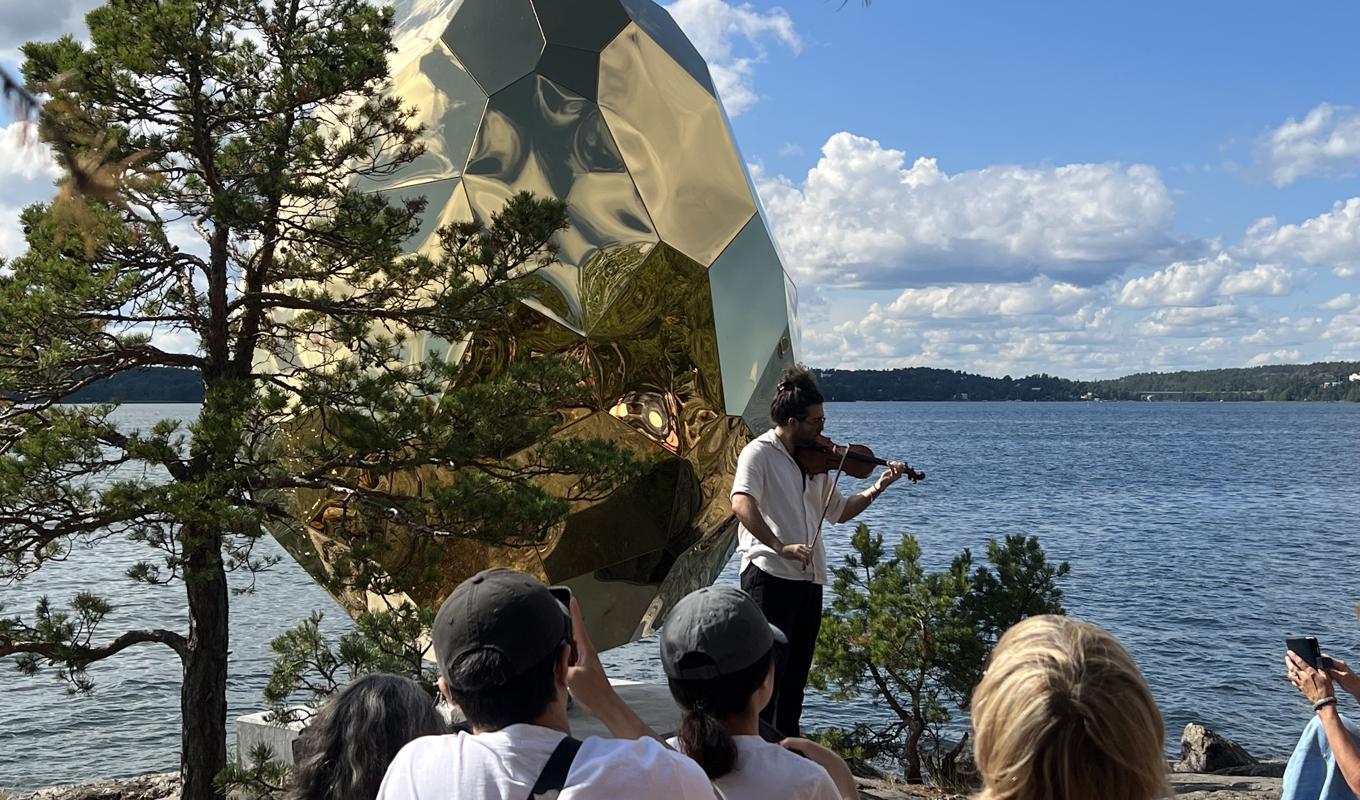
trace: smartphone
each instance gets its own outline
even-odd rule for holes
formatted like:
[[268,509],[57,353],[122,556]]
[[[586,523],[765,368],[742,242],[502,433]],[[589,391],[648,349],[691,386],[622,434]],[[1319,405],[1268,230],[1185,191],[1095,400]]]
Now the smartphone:
[[1294,636],[1286,638],[1286,645],[1288,649],[1296,654],[1310,666],[1315,669],[1323,669],[1332,667],[1331,659],[1322,657],[1317,639],[1312,636]]
[[568,636],[570,651],[569,665],[573,666],[577,664],[578,657],[576,641],[571,632],[570,610],[572,598],[572,593],[569,587],[562,585],[548,586],[549,593],[563,606],[564,611],[568,616]]
[[547,587],[550,594],[562,604],[564,608],[570,611],[570,607],[572,596],[572,592],[570,588],[564,585],[556,585]]

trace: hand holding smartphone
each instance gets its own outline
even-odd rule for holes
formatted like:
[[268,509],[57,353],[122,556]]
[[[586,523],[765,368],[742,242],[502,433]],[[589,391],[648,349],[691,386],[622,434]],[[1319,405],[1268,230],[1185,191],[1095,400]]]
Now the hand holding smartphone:
[[1331,659],[1322,656],[1317,639],[1312,636],[1292,636],[1286,638],[1286,645],[1289,650],[1297,655],[1306,663],[1314,669],[1327,669],[1332,667]]

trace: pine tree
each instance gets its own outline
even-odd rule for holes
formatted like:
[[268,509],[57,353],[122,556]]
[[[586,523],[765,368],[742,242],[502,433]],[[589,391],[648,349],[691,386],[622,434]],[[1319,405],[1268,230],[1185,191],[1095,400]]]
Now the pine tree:
[[[221,796],[213,778],[225,767],[230,571],[260,572],[271,564],[255,548],[269,526],[292,525],[288,493],[311,490],[345,498],[341,523],[355,531],[401,532],[411,537],[533,541],[562,518],[572,497],[539,488],[544,475],[588,493],[628,475],[626,455],[602,442],[551,443],[511,460],[561,422],[556,410],[584,400],[580,368],[558,359],[520,359],[493,376],[472,381],[431,342],[458,342],[472,335],[522,297],[523,276],[554,261],[553,236],[567,224],[563,203],[516,196],[488,225],[454,224],[440,231],[441,252],[428,258],[402,255],[425,207],[420,198],[395,204],[355,186],[390,175],[422,152],[410,110],[385,92],[393,13],[356,0],[113,0],[89,15],[90,46],[68,39],[24,46],[27,85],[49,98],[40,119],[43,140],[66,149],[68,163],[97,165],[102,192],[82,191],[86,173],[69,169],[64,202],[32,206],[21,215],[29,250],[0,270],[0,580],[21,580],[50,561],[81,557],[81,546],[126,536],[151,548],[127,575],[146,584],[179,583],[186,593],[189,628],[133,630],[106,637],[99,628],[111,605],[95,594],[78,594],[65,609],[42,601],[31,616],[0,616],[0,657],[13,656],[25,673],[54,666],[76,691],[92,688],[85,667],[136,644],[170,647],[183,663],[181,771],[187,800]],[[187,427],[169,420],[137,432],[118,428],[113,405],[63,406],[64,398],[98,381],[147,366],[196,370],[205,388],[201,414]],[[359,590],[381,590],[392,577],[372,568],[361,550],[339,575]],[[387,490],[395,477],[420,472],[424,498]],[[167,333],[194,345],[162,347]]]
[[904,535],[890,553],[885,547],[883,536],[860,524],[850,539],[853,550],[833,572],[832,602],[823,615],[811,684],[831,691],[835,700],[868,696],[892,714],[890,720],[859,722],[853,729],[822,734],[829,744],[861,761],[888,756],[899,759],[909,783],[923,783],[926,765],[934,763],[939,781],[949,783],[967,736],[947,753],[941,748],[941,729],[952,720],[952,709],[964,707],[998,639],[1006,629],[1030,615],[1063,613],[1059,580],[1070,572],[1068,563],[1050,564],[1036,538],[1013,534],[988,543],[988,565],[976,566],[968,549],[953,558],[947,569],[932,573],[923,566],[921,548],[914,536]]

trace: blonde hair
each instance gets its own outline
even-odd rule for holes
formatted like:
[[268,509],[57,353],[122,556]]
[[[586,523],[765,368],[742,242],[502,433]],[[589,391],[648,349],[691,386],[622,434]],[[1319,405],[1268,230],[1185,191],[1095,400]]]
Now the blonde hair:
[[1097,626],[1058,616],[1047,615],[1028,618],[1007,631],[999,641],[985,675],[974,691],[971,707],[976,762],[984,783],[979,800],[1149,800],[1168,796],[1162,716],[1132,658],[1115,637]]

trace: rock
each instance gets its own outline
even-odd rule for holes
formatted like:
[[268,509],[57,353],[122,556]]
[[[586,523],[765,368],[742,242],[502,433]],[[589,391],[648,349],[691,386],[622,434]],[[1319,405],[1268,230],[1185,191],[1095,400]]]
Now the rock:
[[1179,773],[1169,776],[1177,800],[1274,800],[1280,797],[1282,787],[1280,778],[1234,776]]
[[857,778],[856,782],[860,793],[861,800],[967,800],[968,795],[951,793],[932,786],[908,784],[898,779],[888,776],[869,779]]
[[147,775],[121,780],[103,780],[78,784],[62,785],[41,789],[25,797],[20,795],[19,800],[178,800],[180,793],[180,779],[177,773]]
[[1201,725],[1191,723],[1186,725],[1181,738],[1180,760],[1174,767],[1176,772],[1206,773],[1231,768],[1258,764],[1259,762],[1233,741]]
[[1287,765],[1286,761],[1273,760],[1269,761],[1263,761],[1257,764],[1226,768],[1215,771],[1214,775],[1227,776],[1258,777],[1279,778],[1283,776]]

